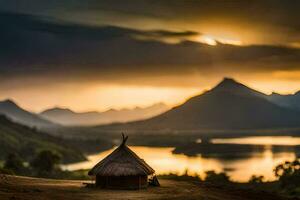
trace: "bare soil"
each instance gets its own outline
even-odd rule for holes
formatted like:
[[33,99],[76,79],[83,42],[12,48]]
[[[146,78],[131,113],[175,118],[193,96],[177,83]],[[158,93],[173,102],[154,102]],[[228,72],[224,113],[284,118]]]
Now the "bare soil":
[[187,200],[191,199],[204,200],[270,200],[284,200],[276,195],[262,192],[253,192],[245,190],[227,189],[210,185],[198,184],[182,181],[168,180],[164,179],[160,180],[161,187],[148,187],[147,189],[139,190],[114,190],[90,188],[86,188],[83,183],[88,181],[55,180],[49,179],[31,178],[27,177],[9,176],[0,175],[0,199],[4,200],[80,200],[88,199],[89,200],[109,200],[120,199],[124,200],[151,199],[151,200],[158,199],[170,199],[177,200],[182,199]]

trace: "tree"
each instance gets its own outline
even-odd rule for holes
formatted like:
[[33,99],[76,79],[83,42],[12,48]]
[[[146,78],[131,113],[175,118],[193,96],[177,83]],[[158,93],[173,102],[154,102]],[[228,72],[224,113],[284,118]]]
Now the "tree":
[[222,172],[221,173],[217,173],[214,171],[208,171],[207,170],[206,175],[205,181],[209,182],[216,183],[220,184],[229,182],[229,177],[226,173]]
[[249,183],[260,184],[258,183],[263,183],[264,176],[258,176],[254,175],[250,178]]
[[45,173],[50,173],[54,171],[57,167],[60,162],[61,158],[62,157],[58,154],[52,151],[48,150],[44,150],[37,154],[37,156],[32,160],[30,164],[32,168],[37,170],[40,174],[40,172]]
[[295,161],[291,162],[286,162],[277,166],[274,170],[275,176],[278,177],[282,187],[287,188],[295,188],[300,187],[300,159],[296,159]]
[[12,153],[10,154],[6,157],[4,165],[4,169],[10,170],[16,174],[21,174],[23,173],[25,168],[24,163],[24,161],[16,154]]

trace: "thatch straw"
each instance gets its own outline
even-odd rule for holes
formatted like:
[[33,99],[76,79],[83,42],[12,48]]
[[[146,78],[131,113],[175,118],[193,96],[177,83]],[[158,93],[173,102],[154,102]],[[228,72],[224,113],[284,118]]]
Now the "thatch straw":
[[140,158],[126,145],[126,141],[128,137],[124,137],[123,133],[123,140],[120,146],[116,149],[109,155],[97,164],[90,170],[88,174],[92,176],[125,176],[146,175],[150,175],[154,173],[155,172],[145,161]]

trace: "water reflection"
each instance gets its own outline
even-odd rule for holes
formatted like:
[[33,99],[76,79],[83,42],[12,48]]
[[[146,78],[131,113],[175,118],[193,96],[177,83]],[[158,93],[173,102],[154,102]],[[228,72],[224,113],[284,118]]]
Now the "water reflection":
[[[275,179],[273,172],[274,167],[280,163],[287,160],[291,161],[295,159],[295,154],[291,152],[283,153],[274,153],[268,148],[262,153],[254,153],[251,157],[232,160],[227,160],[215,158],[204,158],[200,155],[192,157],[180,154],[172,154],[173,148],[150,147],[138,146],[129,147],[134,151],[155,169],[157,174],[162,174],[171,173],[182,174],[187,170],[190,175],[197,174],[204,178],[205,171],[211,170],[220,171],[226,171],[232,180],[244,182],[249,180],[249,179],[253,174],[265,176],[267,180],[271,180]],[[71,170],[84,169],[89,169],[114,150],[112,148],[111,150],[105,151],[95,155],[88,156],[89,161],[68,165],[64,165],[63,169]]]
[[[260,145],[284,145],[291,146],[300,145],[300,137],[284,136],[255,136],[257,137],[253,137],[233,138],[219,138],[213,139],[212,138],[211,143],[216,144],[241,144]],[[197,139],[196,141],[198,143],[199,143]]]
[[275,178],[273,170],[277,165],[285,161],[291,161],[295,159],[296,158],[295,154],[291,152],[283,153],[278,153],[274,154],[271,150],[266,150],[263,154],[262,156],[253,155],[251,158],[247,159],[238,160],[234,162],[223,163],[227,166],[227,167],[235,169],[234,171],[228,173],[232,179],[233,180],[244,182],[249,180],[249,178],[253,175],[263,175],[266,179],[267,180],[274,180]]

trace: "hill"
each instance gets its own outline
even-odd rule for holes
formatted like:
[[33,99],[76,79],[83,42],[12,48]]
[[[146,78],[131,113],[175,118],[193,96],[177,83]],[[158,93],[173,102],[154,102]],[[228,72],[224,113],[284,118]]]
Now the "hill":
[[168,110],[168,106],[162,103],[158,103],[151,106],[143,108],[137,107],[133,109],[126,109],[116,110],[112,109],[104,112],[86,112],[78,113],[66,108],[54,108],[46,110],[40,113],[40,116],[55,123],[68,126],[82,126],[102,124],[107,124],[117,122],[127,122],[145,119],[155,116],[164,112]]
[[212,89],[200,95],[191,98],[181,105],[153,118],[146,120],[122,124],[115,124],[97,127],[98,129],[105,130],[125,130],[129,131],[140,130],[187,130],[191,131],[204,130],[234,130],[288,128],[295,127],[300,127],[300,112],[296,110],[280,106],[266,99],[266,95],[250,88],[229,78],[226,78]]
[[12,100],[6,99],[8,100],[0,101],[0,114],[2,114],[6,116],[10,119],[18,123],[32,127],[41,128],[45,128],[58,126],[55,124],[33,113],[27,111],[23,109],[14,102]]
[[85,158],[81,152],[77,150],[62,139],[51,136],[45,133],[38,132],[36,129],[30,128],[26,126],[15,123],[10,120],[4,116],[0,115],[0,144],[1,148],[0,155],[0,160],[4,159],[9,153],[16,153],[23,157],[26,160],[30,160],[35,154],[41,150],[50,150],[55,151],[61,155],[63,162],[73,162],[85,160]]
[[277,93],[273,93],[267,97],[267,99],[279,105],[286,107],[300,110],[300,91],[299,91],[294,94],[284,95],[282,95]]

